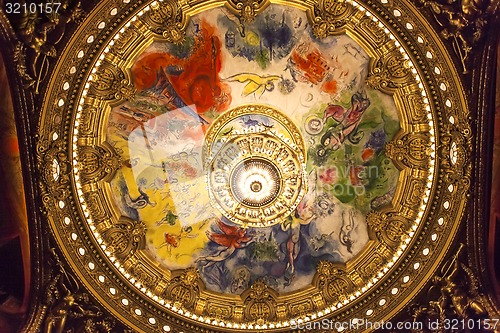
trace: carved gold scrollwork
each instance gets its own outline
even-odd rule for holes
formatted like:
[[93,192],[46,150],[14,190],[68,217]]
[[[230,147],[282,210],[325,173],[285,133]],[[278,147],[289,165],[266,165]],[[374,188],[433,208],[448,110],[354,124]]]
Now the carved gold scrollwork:
[[247,22],[252,22],[259,13],[266,8],[269,3],[269,0],[229,0],[226,5],[231,11],[241,18],[242,21]]
[[66,149],[65,144],[62,140],[58,139],[48,143],[48,148],[43,141],[39,144],[38,149],[39,154],[38,163],[41,173],[41,182],[43,201],[48,203],[51,199],[64,200],[69,195],[69,191],[68,187],[69,183],[69,175],[71,171],[71,166]]
[[82,183],[96,182],[101,180],[108,181],[112,179],[115,172],[121,167],[121,157],[117,154],[109,143],[105,142],[98,146],[84,146],[79,148],[78,153],[78,163],[80,170],[82,181]]
[[154,6],[144,15],[140,18],[151,31],[172,43],[179,44],[185,40],[185,23],[186,19],[181,8],[179,8],[176,1],[166,1],[162,2],[159,2]]
[[106,250],[108,251],[118,258],[123,259],[133,255],[136,251],[145,248],[145,239],[146,227],[144,223],[140,221],[136,221],[122,217],[118,222],[103,232],[102,235],[106,242]]
[[80,135],[85,136],[90,136],[95,134],[95,131],[94,124],[97,114],[97,108],[88,105],[84,105],[82,114],[79,123],[80,123],[79,127],[79,131]]
[[330,35],[337,35],[343,33],[346,25],[349,21],[349,17],[354,13],[353,7],[344,0],[321,0],[316,3],[312,12],[312,19],[313,23],[312,30],[314,34],[317,38],[324,38]]
[[403,165],[408,168],[416,168],[424,170],[427,169],[431,152],[431,144],[428,135],[424,133],[410,133],[412,134],[407,134],[393,141],[387,143],[385,149],[386,156],[392,159],[396,164]]
[[314,307],[313,302],[309,299],[304,299],[302,300],[294,303],[289,306],[289,312],[292,316],[296,316],[309,313],[313,311]]
[[117,55],[122,56],[126,51],[128,46],[133,42],[139,38],[140,34],[137,30],[133,29],[127,29],[121,36],[121,38],[117,39],[114,44],[111,50],[111,52]]
[[404,101],[405,107],[408,111],[411,121],[415,123],[422,123],[427,121],[427,114],[424,103],[423,103],[421,95],[415,94],[408,94]]
[[[425,193],[426,185],[424,180],[420,179],[411,179],[405,191],[403,202],[403,206],[405,206],[411,210],[412,210],[420,204]],[[417,214],[414,211],[412,212]]]
[[[432,283],[427,293],[427,304],[423,305],[415,305],[412,310],[412,315],[415,322],[422,322],[424,330],[431,321],[438,321],[442,323],[446,320],[460,319],[467,320],[483,319],[488,317],[488,313],[482,303],[483,297],[479,292],[479,284],[476,276],[472,269],[461,261],[463,260],[459,258],[465,245],[461,244],[455,256],[442,267],[441,273],[433,278]],[[431,331],[436,331],[435,328]]]
[[409,222],[402,218],[392,213],[384,213],[377,211],[372,211],[367,215],[366,220],[367,224],[370,229],[381,242],[391,247],[395,247],[400,244],[403,238],[406,234],[408,227]]
[[109,213],[105,208],[104,203],[105,203],[105,199],[102,193],[98,191],[92,191],[84,193],[85,198],[87,203],[87,207],[89,210],[94,221],[98,222],[106,219]]
[[468,152],[470,146],[471,134],[470,129],[467,127],[460,131],[452,124],[447,124],[443,126],[443,133],[441,139],[441,143],[438,148],[438,152],[441,158],[441,163],[442,167],[445,172],[445,179],[453,183],[458,183],[459,185],[457,189],[464,192],[469,187],[471,174],[470,163],[467,152]]
[[313,282],[320,291],[327,302],[331,302],[335,304],[338,302],[342,302],[347,299],[349,294],[355,290],[356,286],[348,276],[344,268],[337,264],[327,261],[321,261],[318,265],[315,277],[313,278]]
[[408,79],[410,72],[402,55],[397,49],[393,49],[392,51],[380,58],[370,63],[370,73],[368,76],[366,81],[368,86],[374,89],[382,90],[384,92],[391,94],[397,89],[407,85],[409,81]]
[[[357,270],[360,276],[365,279],[368,279],[374,276],[378,270],[386,261],[378,252],[374,251],[373,251],[370,256],[363,265],[360,265],[360,266]],[[372,219],[372,224],[376,224],[377,223],[376,219]],[[372,230],[376,227],[371,226]]]
[[266,285],[263,281],[256,281],[249,289],[242,294],[242,297],[245,305],[244,312],[244,317],[249,320],[257,322],[257,324],[262,324],[267,321],[271,321],[276,319],[277,313],[276,301],[277,293]]
[[146,286],[152,288],[154,288],[158,282],[159,278],[151,273],[143,264],[139,262],[139,263],[133,265],[131,269],[133,273],[135,278],[141,285]]
[[209,303],[207,307],[207,314],[215,318],[222,319],[231,319],[233,313],[232,308],[232,306],[213,302],[214,303]]
[[198,270],[194,268],[187,268],[183,274],[179,276],[172,279],[164,294],[166,298],[174,302],[174,305],[178,304],[178,305],[190,310],[194,310],[195,305],[200,293],[200,285],[202,284]]
[[442,28],[441,35],[443,38],[452,42],[453,48],[460,59],[464,74],[467,73],[471,65],[471,60],[470,55],[473,47],[482,41],[487,30],[486,27],[491,17],[498,13],[500,2],[496,1],[466,1],[452,0],[448,1],[432,0],[420,0],[417,2],[426,7],[429,7],[436,20]]
[[130,82],[123,70],[104,60],[99,71],[93,75],[93,79],[89,89],[89,96],[96,97],[103,100],[108,101],[131,100],[133,99],[136,93],[136,89]]
[[384,31],[379,27],[378,23],[374,21],[369,17],[363,16],[359,23],[358,27],[366,33],[366,37],[370,40],[376,45],[381,46],[388,41],[388,37]]

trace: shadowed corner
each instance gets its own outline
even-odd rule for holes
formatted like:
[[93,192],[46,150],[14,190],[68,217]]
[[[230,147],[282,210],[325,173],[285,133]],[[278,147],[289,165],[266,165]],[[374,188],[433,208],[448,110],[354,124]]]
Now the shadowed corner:
[[23,184],[17,134],[11,97],[5,66],[2,58],[0,57],[0,185],[0,294],[0,331],[5,333],[16,332],[26,312],[29,300],[30,284],[30,251],[26,205]]
[[496,85],[494,129],[493,149],[492,168],[492,179],[491,204],[489,230],[488,251],[488,257],[492,279],[497,297],[500,301],[500,265],[496,264],[500,261],[500,171],[500,87],[500,43],[497,44]]

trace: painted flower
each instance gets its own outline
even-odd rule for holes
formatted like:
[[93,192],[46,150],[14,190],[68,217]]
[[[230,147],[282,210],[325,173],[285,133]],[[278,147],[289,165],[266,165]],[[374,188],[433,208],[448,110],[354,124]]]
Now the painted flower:
[[326,183],[330,184],[335,182],[338,180],[337,169],[335,168],[329,168],[325,170],[319,175],[319,178],[325,183]]

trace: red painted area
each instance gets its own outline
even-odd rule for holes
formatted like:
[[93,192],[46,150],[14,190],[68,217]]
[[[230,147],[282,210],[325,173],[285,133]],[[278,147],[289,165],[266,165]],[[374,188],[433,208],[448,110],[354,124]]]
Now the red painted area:
[[19,147],[17,137],[13,136],[4,137],[2,151],[9,157],[19,158]]
[[369,160],[373,157],[375,153],[373,149],[369,148],[365,148],[363,151],[361,156],[364,162],[368,161]]
[[334,79],[325,81],[321,87],[321,91],[322,91],[329,94],[335,94],[337,91],[337,83]]
[[[307,44],[301,44],[292,52],[291,57],[292,63],[296,70],[308,81],[315,85],[317,85],[322,82],[329,71],[330,67],[325,59],[317,49]],[[329,89],[333,88],[332,83],[335,83],[335,92],[336,90],[336,82],[332,79],[329,84]]]
[[187,58],[178,58],[170,54],[164,53],[150,53],[143,57],[133,66],[132,71],[135,86],[139,91],[150,87],[154,85],[156,81],[156,73],[161,68],[166,68],[169,66],[176,66],[184,71],[178,76],[166,74],[178,96],[188,105],[196,104],[196,110],[201,114],[211,109],[218,111],[223,111],[227,109],[231,101],[230,94],[230,89],[227,84],[223,83],[219,75],[221,68],[221,42],[215,33],[215,28],[207,23],[202,21],[201,30],[195,37],[195,41],[192,54]]

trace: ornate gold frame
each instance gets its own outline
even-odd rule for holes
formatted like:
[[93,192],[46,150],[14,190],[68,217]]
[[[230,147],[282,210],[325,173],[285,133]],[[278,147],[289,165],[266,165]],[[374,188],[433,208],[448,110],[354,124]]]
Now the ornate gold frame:
[[[452,73],[452,67],[439,69],[450,62],[445,57],[436,68],[443,73],[441,92],[451,90],[452,94],[431,100],[445,100],[444,112],[454,116],[455,122],[434,123],[440,105],[432,104],[428,97],[437,94],[429,81],[421,80],[426,70],[417,65],[416,54],[407,54],[403,37],[392,33],[383,18],[364,14],[371,8],[351,2],[323,1],[315,4],[287,3],[307,11],[315,34],[319,37],[346,32],[362,44],[372,58],[368,84],[394,96],[401,118],[401,132],[387,148],[387,155],[395,160],[401,169],[400,183],[392,206],[370,214],[367,219],[372,239],[369,246],[353,260],[344,265],[325,263],[319,266],[312,288],[290,295],[279,295],[261,283],[257,283],[239,297],[218,296],[206,291],[195,270],[167,273],[141,253],[144,243],[144,227],[141,223],[117,218],[116,210],[109,206],[109,194],[103,181],[111,176],[118,163],[118,156],[104,142],[104,127],[108,106],[135,95],[127,71],[136,55],[157,38],[175,42],[181,41],[189,16],[220,3],[204,1],[203,8],[192,7],[182,8],[171,2],[156,2],[142,10],[117,33],[103,50],[95,56],[95,66],[82,82],[83,90],[67,99],[62,97],[51,102],[53,94],[46,101],[46,105],[73,106],[69,108],[74,124],[69,123],[68,132],[61,132],[60,137],[74,138],[68,150],[73,152],[72,173],[63,176],[73,177],[67,196],[54,198],[51,185],[47,187],[50,199],[45,200],[53,230],[69,260],[85,284],[113,312],[134,327],[145,329],[142,318],[150,317],[146,313],[164,305],[164,312],[213,327],[272,329],[286,328],[299,320],[307,321],[327,316],[339,322],[347,320],[351,313],[344,308],[358,307],[356,313],[368,315],[371,309],[373,321],[387,320],[391,312],[398,310],[418,287],[426,281],[455,234],[468,185],[446,178],[440,192],[436,187],[437,179],[447,174],[446,166],[462,168],[463,174],[467,179],[467,135],[470,131],[464,115],[468,114],[461,88],[454,80],[446,80],[445,73]],[[441,146],[444,137],[434,137],[438,125],[454,128],[458,136],[448,141],[462,158],[454,162],[450,159],[450,148],[444,148],[435,155],[435,142]],[[98,266],[91,272],[80,267],[88,267],[92,259],[84,253],[93,253],[115,271],[113,275],[120,276],[124,287],[120,288]],[[83,203],[78,212],[71,213],[65,210],[67,200]],[[427,58],[438,59],[442,56],[437,49],[427,46]],[[130,300],[135,293],[151,305],[134,305]],[[413,256],[414,264],[396,275],[405,265],[404,259]],[[429,228],[436,231],[437,239],[423,242],[431,237]],[[66,227],[59,224],[66,216],[72,221]],[[380,285],[380,281],[395,286],[390,290]],[[77,40],[90,41],[88,33]],[[422,30],[420,38],[432,39]],[[434,203],[433,210],[425,207],[429,201]],[[51,118],[49,108],[42,120]],[[134,316],[124,314],[135,307]],[[418,29],[419,25],[408,19],[408,23]],[[61,142],[52,135],[52,145]],[[63,82],[52,81],[54,88]],[[80,231],[70,229],[80,224]],[[101,275],[107,283],[98,282]],[[453,217],[446,211],[456,211]],[[434,175],[435,164],[440,166]],[[362,301],[372,297],[371,303]],[[64,54],[60,62],[66,63]],[[51,156],[50,163],[58,159]],[[439,196],[442,204],[436,205]],[[422,249],[416,253],[419,244]]]
[[[469,106],[456,66],[442,41],[414,6],[402,1],[365,2],[324,0],[316,1],[227,1],[155,2],[148,10],[149,2],[112,2],[103,1],[89,14],[81,28],[73,36],[59,59],[48,84],[38,131],[37,164],[41,171],[41,196],[57,246],[84,287],[113,315],[135,330],[146,331],[168,327],[208,332],[233,331],[237,329],[287,331],[292,319],[304,322],[327,318],[339,323],[354,318],[367,318],[374,322],[387,321],[407,305],[430,280],[445,257],[460,226],[471,181],[472,135]],[[181,41],[189,17],[214,6],[224,5],[249,22],[270,3],[295,6],[307,12],[315,34],[319,37],[346,32],[363,46],[371,57],[369,82],[372,87],[393,95],[401,118],[401,133],[386,147],[387,154],[402,171],[393,205],[369,214],[367,218],[371,235],[370,245],[353,260],[342,266],[326,262],[319,265],[312,287],[294,295],[280,295],[258,282],[240,297],[230,298],[206,292],[194,269],[167,274],[142,253],[144,226],[134,221],[119,218],[106,190],[106,184],[120,164],[119,157],[104,141],[104,125],[109,106],[135,95],[127,71],[136,55],[154,40]],[[265,315],[253,315],[252,307],[266,308]],[[109,26],[106,19],[117,16]],[[129,24],[128,20],[137,15],[137,19]]]

